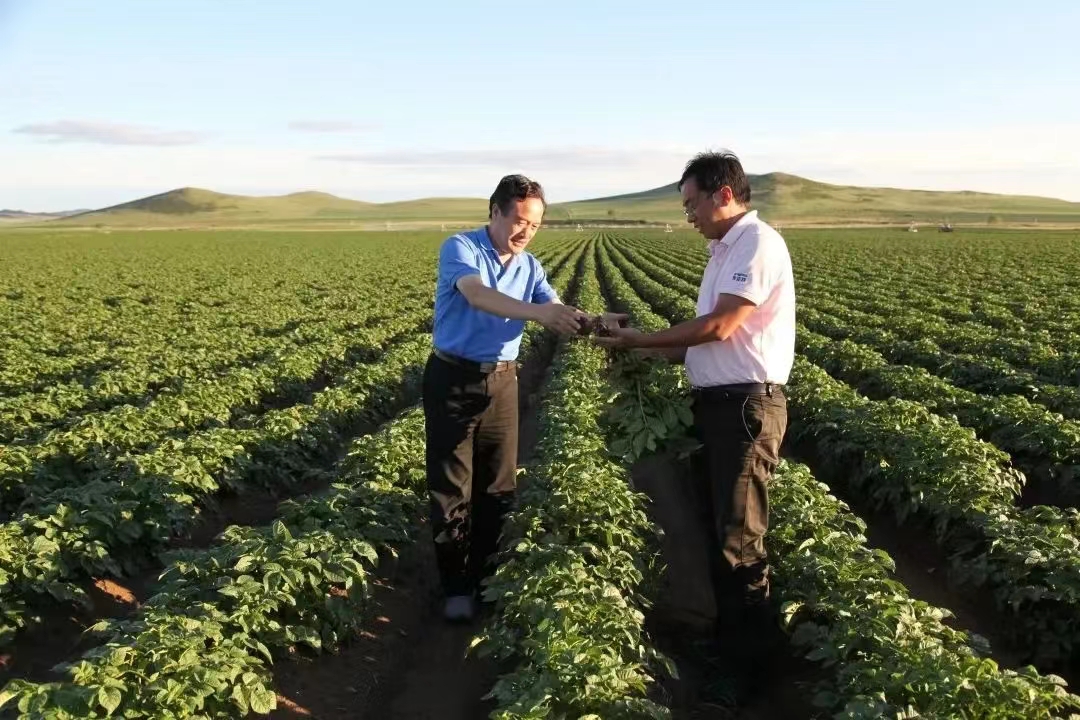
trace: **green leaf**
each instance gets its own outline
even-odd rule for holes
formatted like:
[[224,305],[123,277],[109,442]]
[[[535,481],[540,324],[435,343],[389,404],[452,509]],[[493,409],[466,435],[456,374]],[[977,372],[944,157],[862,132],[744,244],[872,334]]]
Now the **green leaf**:
[[272,525],[272,535],[275,540],[282,541],[289,541],[293,539],[293,537],[285,523],[280,520],[275,520]]
[[276,696],[273,691],[265,688],[253,690],[250,696],[250,706],[253,713],[266,715],[276,709]]
[[230,697],[239,709],[241,711],[241,715],[247,714],[249,710],[248,695],[244,686],[240,684],[234,684]]
[[178,660],[178,665],[182,667],[195,664],[199,661],[199,654],[195,647],[188,647]]
[[655,435],[658,439],[662,439],[666,437],[667,431],[663,421],[659,417],[653,416],[649,416],[648,423],[649,428]]
[[97,696],[98,702],[106,711],[110,715],[117,710],[121,703],[122,699],[122,695],[119,689],[112,687],[101,687],[98,692]]
[[256,641],[255,646],[256,650],[267,660],[267,662],[272,664],[273,662],[272,654],[265,644],[260,641]]

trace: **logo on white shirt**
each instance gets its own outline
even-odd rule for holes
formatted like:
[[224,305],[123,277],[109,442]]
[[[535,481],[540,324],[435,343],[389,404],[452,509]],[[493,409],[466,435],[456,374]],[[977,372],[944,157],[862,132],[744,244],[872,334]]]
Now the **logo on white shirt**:
[[733,281],[741,283],[747,283],[749,275],[746,273],[737,272],[733,274],[732,279]]

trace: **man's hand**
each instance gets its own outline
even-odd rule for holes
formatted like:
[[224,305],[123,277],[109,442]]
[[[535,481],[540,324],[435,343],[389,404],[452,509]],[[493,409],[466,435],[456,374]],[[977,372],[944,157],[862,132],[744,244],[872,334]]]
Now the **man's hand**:
[[549,303],[535,306],[536,320],[548,329],[566,335],[572,335],[577,333],[586,316],[578,308],[557,303]]
[[626,327],[626,323],[629,319],[629,315],[625,313],[604,312],[600,317],[601,323],[606,330],[609,330]]
[[615,349],[628,349],[636,347],[635,341],[644,334],[640,331],[633,328],[609,327],[609,336],[600,336],[598,335],[593,337],[594,342],[602,346]]
[[633,328],[615,328],[610,331],[610,336],[597,336],[593,339],[597,344],[610,348],[627,350],[640,357],[661,359],[673,364],[684,364],[687,347],[664,347],[654,348],[640,347],[638,342],[645,334]]

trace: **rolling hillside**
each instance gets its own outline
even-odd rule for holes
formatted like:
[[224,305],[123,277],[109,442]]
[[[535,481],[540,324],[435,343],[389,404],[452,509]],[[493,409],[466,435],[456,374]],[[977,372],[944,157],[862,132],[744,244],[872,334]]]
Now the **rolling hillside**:
[[49,213],[45,212],[30,212],[18,210],[4,209],[0,209],[0,224],[7,224],[40,222],[57,219],[87,212],[88,210],[79,210]]
[[352,222],[367,223],[429,221],[473,221],[486,217],[486,203],[483,199],[465,198],[431,198],[389,203],[371,203],[346,199],[322,192],[302,192],[279,196],[248,196],[224,194],[197,188],[184,188],[73,216],[53,223],[67,225],[123,227],[190,227],[284,225],[340,225]]
[[[782,173],[751,176],[752,202],[764,217],[774,222],[821,224],[840,222],[878,223],[915,221],[935,224],[946,219],[955,223],[985,223],[989,221],[1007,223],[1080,223],[1080,204],[1057,199],[969,192],[928,191],[832,185]],[[682,224],[684,218],[676,185],[672,184],[638,193],[561,204],[552,207],[550,217],[563,219],[631,219]]]
[[[259,197],[224,194],[197,188],[184,188],[110,207],[46,222],[50,225],[97,227],[199,228],[222,227],[378,227],[390,222],[404,225],[429,225],[441,223],[481,224],[487,216],[484,198],[431,198],[389,203],[367,203],[318,192]],[[1047,198],[968,192],[945,192],[832,185],[782,173],[751,176],[754,206],[772,223],[815,225],[840,224],[924,223],[1033,224],[1080,224],[1080,203]],[[570,222],[601,221],[642,221],[678,224],[685,222],[675,183],[643,192],[550,205],[547,221]]]

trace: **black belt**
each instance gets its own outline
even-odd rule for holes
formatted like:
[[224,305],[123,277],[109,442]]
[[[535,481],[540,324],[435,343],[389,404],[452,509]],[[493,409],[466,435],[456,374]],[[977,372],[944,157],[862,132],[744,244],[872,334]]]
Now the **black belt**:
[[692,394],[702,398],[726,398],[743,397],[749,395],[766,395],[771,397],[776,393],[782,393],[783,385],[776,383],[743,383],[741,384],[733,384],[697,387],[692,388]]
[[447,353],[435,348],[432,353],[440,359],[451,364],[466,368],[483,373],[501,372],[517,367],[517,361],[501,361],[481,362],[471,360]]

